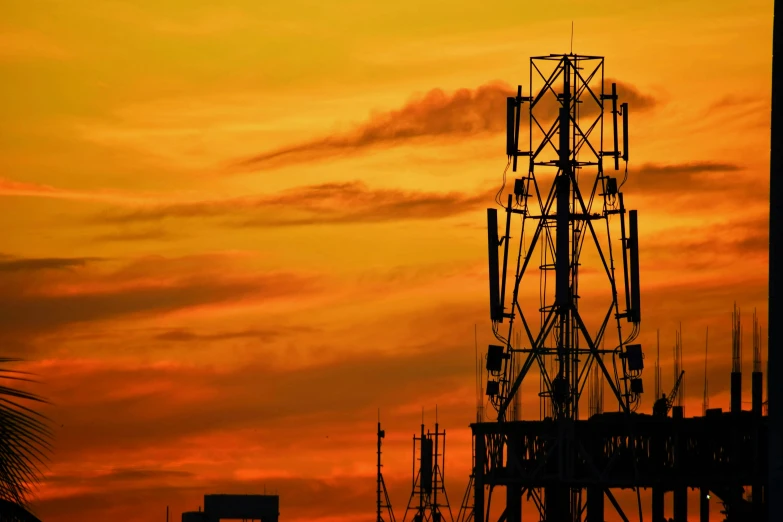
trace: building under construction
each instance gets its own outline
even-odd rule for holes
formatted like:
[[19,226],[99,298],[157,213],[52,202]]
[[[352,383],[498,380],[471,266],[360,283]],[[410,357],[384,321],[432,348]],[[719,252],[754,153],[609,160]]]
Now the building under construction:
[[[458,516],[459,522],[519,522],[533,510],[545,522],[600,522],[618,518],[627,522],[651,512],[653,522],[688,521],[688,491],[698,490],[700,522],[710,521],[710,506],[718,506],[725,521],[776,521],[769,477],[780,472],[780,450],[767,448],[781,441],[773,404],[769,418],[763,398],[760,333],[754,316],[751,409],[742,410],[741,331],[738,311],[733,317],[731,400],[729,411],[708,408],[705,371],[705,404],[700,417],[685,417],[679,393],[683,377],[679,335],[675,352],[675,384],[668,397],[660,391],[660,368],[656,362],[655,393],[642,411],[644,350],[637,340],[643,316],[637,214],[624,197],[623,187],[629,176],[629,108],[615,84],[605,81],[603,57],[570,54],[531,57],[529,86],[508,99],[506,149],[508,164],[493,208],[487,209],[490,315],[495,342],[486,349],[484,392],[493,409],[490,422],[472,423],[474,462],[470,483]],[[414,521],[443,519],[437,501],[432,505],[434,468],[432,436],[423,433],[413,442],[422,482],[414,478]],[[379,424],[378,455],[378,521],[394,517],[381,475]],[[520,394],[538,394],[538,419],[519,420]],[[663,513],[669,493],[672,513]],[[607,388],[607,407],[598,391]],[[770,344],[777,338],[770,320]],[[777,229],[773,210],[771,238]],[[772,168],[779,164],[773,148]],[[776,361],[770,349],[770,366]]]

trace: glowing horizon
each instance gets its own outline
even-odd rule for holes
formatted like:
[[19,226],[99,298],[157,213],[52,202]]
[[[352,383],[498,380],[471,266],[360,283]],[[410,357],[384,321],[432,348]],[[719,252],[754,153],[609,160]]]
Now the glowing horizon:
[[[656,332],[660,329],[665,391],[671,389],[671,347],[676,327],[683,324],[686,415],[701,413],[705,328],[710,329],[710,406],[727,408],[731,305],[741,305],[746,324],[755,308],[766,332],[772,2],[658,2],[642,6],[613,0],[598,10],[573,1],[558,11],[503,1],[458,6],[438,0],[359,4],[342,0],[328,6],[297,0],[275,4],[237,0],[218,6],[205,0],[67,3],[45,0],[42,5],[9,5],[0,42],[1,93],[8,102],[0,128],[3,247],[0,251],[0,333],[7,356],[23,356],[42,383],[32,388],[54,402],[42,410],[55,426],[55,448],[33,510],[46,522],[92,519],[142,520],[196,509],[205,494],[280,491],[283,520],[359,520],[374,513],[375,427],[379,407],[384,428],[385,476],[399,517],[410,490],[410,438],[424,418],[433,424],[435,404],[449,437],[447,488],[455,506],[467,485],[471,446],[468,425],[476,416],[474,324],[480,348],[491,342],[487,302],[485,208],[491,206],[505,167],[505,95],[518,84],[528,85],[528,57],[567,51],[574,21],[574,52],[604,56],[607,75],[631,104],[631,150],[625,204],[639,210],[643,314],[641,340],[646,353],[645,389],[651,391]],[[538,419],[537,397],[523,398],[524,416]]]

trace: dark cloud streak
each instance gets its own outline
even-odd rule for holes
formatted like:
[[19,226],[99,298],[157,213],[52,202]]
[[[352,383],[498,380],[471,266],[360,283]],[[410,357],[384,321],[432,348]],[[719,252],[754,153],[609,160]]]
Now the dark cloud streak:
[[[74,483],[87,487],[83,490],[65,497],[54,497],[37,502],[37,512],[42,519],[55,521],[79,519],[100,520],[151,520],[160,514],[160,506],[171,506],[172,520],[178,520],[182,511],[194,511],[203,504],[203,495],[210,493],[259,494],[272,489],[280,495],[280,501],[287,518],[298,520],[316,520],[340,506],[340,515],[357,518],[364,514],[363,503],[374,494],[371,476],[342,476],[334,480],[314,478],[296,478],[272,476],[264,479],[242,480],[215,479],[206,481],[188,480],[179,486],[167,481],[150,482],[127,488],[121,484],[103,483],[99,477]],[[407,477],[405,481],[395,481],[389,486],[395,498],[400,498],[406,493]]]
[[93,239],[97,242],[121,242],[144,241],[173,239],[175,236],[167,231],[160,229],[156,229],[152,230],[132,231],[118,231],[98,236]]
[[203,279],[184,280],[164,287],[144,286],[107,292],[86,291],[82,293],[48,295],[39,293],[26,295],[0,294],[0,328],[11,330],[29,330],[40,331],[75,323],[106,320],[121,316],[168,311],[206,304],[234,301],[259,293],[271,296],[279,291],[280,282],[287,287],[285,280],[280,281],[275,278],[262,278],[251,285],[249,281],[218,281]]
[[238,162],[237,167],[273,166],[335,156],[377,145],[397,144],[419,138],[443,136],[463,136],[486,132],[499,132],[505,128],[505,111],[506,97],[516,94],[510,86],[501,82],[491,82],[473,90],[464,88],[449,95],[440,89],[433,89],[422,97],[412,99],[400,109],[374,113],[369,120],[357,125],[353,131],[346,134],[326,137],[266,152]]
[[155,340],[175,342],[216,341],[239,339],[248,339],[271,340],[280,336],[282,332],[278,330],[248,330],[232,332],[222,332],[211,334],[198,334],[192,331],[183,329],[171,330],[155,336]]
[[11,258],[9,259],[0,259],[0,272],[14,272],[29,271],[52,270],[63,270],[86,266],[87,263],[98,260],[98,258]]
[[[44,263],[32,263],[36,270],[0,270],[0,329],[4,337],[18,335],[39,335],[58,330],[72,324],[104,321],[120,317],[161,313],[199,306],[259,299],[274,299],[313,291],[318,285],[314,276],[276,272],[242,274],[232,269],[231,259],[218,256],[197,256],[188,258],[142,258],[111,270],[85,265],[78,260],[48,260]],[[41,267],[76,267],[66,272],[37,269]]]
[[767,214],[754,217],[740,218],[730,221],[716,221],[697,228],[685,227],[643,238],[642,260],[654,261],[656,268],[664,267],[668,262],[673,269],[686,269],[693,270],[720,267],[732,261],[741,260],[747,261],[751,257],[766,258],[769,247],[769,224]]
[[741,180],[735,174],[743,171],[741,166],[731,163],[698,161],[694,162],[675,164],[666,164],[646,163],[636,167],[630,166],[626,190],[642,195],[651,194],[660,195],[666,193],[673,194],[711,192],[726,190],[730,186],[739,184]]
[[72,485],[78,485],[87,484],[105,488],[106,484],[113,483],[146,482],[144,481],[167,479],[184,479],[193,477],[193,473],[183,471],[159,469],[131,468],[114,468],[109,471],[92,476],[74,475],[51,475],[46,478],[46,482],[53,483],[62,483]]
[[440,219],[458,215],[491,203],[497,189],[481,190],[475,193],[457,192],[444,193],[407,191],[400,189],[373,189],[359,181],[341,183],[330,183],[293,188],[273,195],[250,198],[239,198],[176,204],[144,208],[122,213],[103,214],[94,218],[92,223],[117,223],[152,222],[170,218],[218,218],[229,219],[227,224],[237,227],[275,227],[320,224],[378,223],[403,220]]
[[[269,151],[237,162],[234,167],[240,169],[264,167],[271,168],[287,164],[326,159],[359,152],[372,147],[398,145],[416,140],[440,138],[461,138],[487,133],[499,133],[506,129],[506,98],[516,94],[516,89],[503,82],[494,81],[472,89],[463,88],[449,94],[440,89],[433,89],[421,97],[412,99],[400,109],[372,114],[370,119],[358,125],[350,132],[319,138]],[[630,104],[634,111],[648,110],[656,105],[656,99],[640,92],[632,85],[607,78],[604,89],[609,89],[614,80],[618,85],[618,98]],[[541,99],[534,110],[534,116],[546,120],[557,118],[559,103],[550,92]],[[594,103],[587,103],[582,114],[588,116],[598,115],[598,106]]]

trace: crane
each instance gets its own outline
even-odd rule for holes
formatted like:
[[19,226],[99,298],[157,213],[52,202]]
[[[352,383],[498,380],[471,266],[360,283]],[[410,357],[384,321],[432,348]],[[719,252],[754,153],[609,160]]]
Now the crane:
[[656,401],[653,407],[653,416],[667,417],[673,405],[680,387],[685,370],[683,370],[680,374],[675,383],[673,388],[668,397],[664,393],[661,398]]

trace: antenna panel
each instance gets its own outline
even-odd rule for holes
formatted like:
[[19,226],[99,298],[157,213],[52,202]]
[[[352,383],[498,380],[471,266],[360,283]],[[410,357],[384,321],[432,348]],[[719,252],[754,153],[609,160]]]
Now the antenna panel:
[[630,316],[633,323],[640,323],[640,280],[639,261],[637,211],[632,209],[629,213],[629,222],[630,234],[629,243],[630,257],[631,299],[631,305]]
[[431,493],[433,486],[433,439],[424,436],[421,440],[421,487],[427,494]]
[[488,240],[489,278],[490,308],[491,321],[502,321],[502,311],[500,305],[499,270],[499,254],[498,252],[499,242],[497,230],[497,209],[489,208],[487,212]]
[[613,154],[614,158],[615,170],[619,170],[618,136],[617,113],[617,98],[616,83],[612,83],[612,92],[611,96],[612,102],[612,109],[613,131],[613,141],[614,147]]
[[507,97],[507,156],[515,156],[517,152],[517,149],[515,137],[516,121],[516,99],[513,97]]
[[628,103],[622,103],[621,107],[623,122],[623,159],[626,163],[629,157],[628,150],[629,145],[628,128]]

